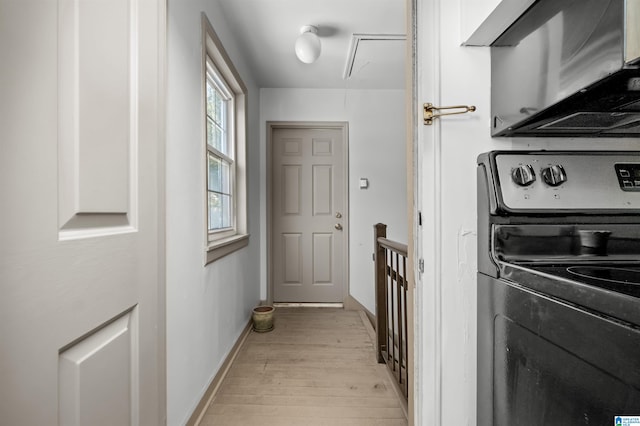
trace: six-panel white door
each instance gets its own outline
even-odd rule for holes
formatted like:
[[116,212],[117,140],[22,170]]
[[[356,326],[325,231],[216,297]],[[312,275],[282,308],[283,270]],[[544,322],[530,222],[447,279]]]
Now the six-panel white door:
[[160,91],[164,5],[160,0],[22,0],[2,2],[0,17],[0,49],[3,64],[0,70],[0,201],[0,423],[8,425],[157,425],[164,422],[163,346],[161,312],[162,254],[160,191],[162,157]]
[[346,220],[344,163],[345,159],[343,130],[338,128],[274,128],[272,135],[272,244],[273,302],[316,303],[343,303],[344,275],[346,258],[345,245]]

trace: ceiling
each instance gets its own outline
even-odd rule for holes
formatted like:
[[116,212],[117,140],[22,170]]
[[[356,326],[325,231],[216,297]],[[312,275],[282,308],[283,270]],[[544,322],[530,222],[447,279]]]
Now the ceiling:
[[[240,48],[245,52],[259,87],[266,88],[337,88],[360,89],[404,89],[404,77],[405,41],[386,36],[405,35],[405,0],[216,0],[220,5],[221,11]],[[322,47],[320,58],[314,64],[305,64],[296,59],[293,45],[303,25],[318,26]],[[355,50],[350,76],[345,79],[345,71],[352,50]]]

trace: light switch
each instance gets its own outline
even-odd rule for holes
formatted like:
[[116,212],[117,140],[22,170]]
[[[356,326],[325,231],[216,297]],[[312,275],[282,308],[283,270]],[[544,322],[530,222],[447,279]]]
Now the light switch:
[[360,178],[359,185],[360,189],[367,189],[369,185],[368,179],[366,178]]

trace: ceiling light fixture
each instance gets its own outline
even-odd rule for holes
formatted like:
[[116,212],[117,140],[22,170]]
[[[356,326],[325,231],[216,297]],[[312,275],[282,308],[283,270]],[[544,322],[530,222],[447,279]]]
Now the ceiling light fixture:
[[300,28],[300,34],[296,40],[295,45],[295,52],[298,59],[303,63],[310,64],[316,61],[320,55],[321,51],[321,43],[317,34],[318,32],[318,27],[307,25]]

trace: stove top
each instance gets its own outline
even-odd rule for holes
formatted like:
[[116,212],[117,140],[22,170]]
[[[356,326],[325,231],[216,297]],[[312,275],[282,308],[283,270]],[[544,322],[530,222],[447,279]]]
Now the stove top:
[[591,279],[601,282],[610,283],[614,285],[620,285],[618,284],[635,286],[640,285],[640,268],[630,269],[632,268],[597,266],[573,266],[566,268],[567,272],[582,278]]
[[[492,151],[478,157],[478,272],[507,282],[512,286],[528,289],[542,296],[560,300],[571,306],[591,313],[640,326],[640,151]],[[537,309],[534,305],[521,309]]]
[[640,298],[640,265],[587,265],[581,264],[579,265],[527,265],[526,268],[541,272],[553,276],[599,288]]
[[640,264],[568,264],[557,265],[525,264],[515,264],[501,261],[500,268],[500,278],[510,281],[517,285],[589,310],[596,314],[606,316],[640,326]]

